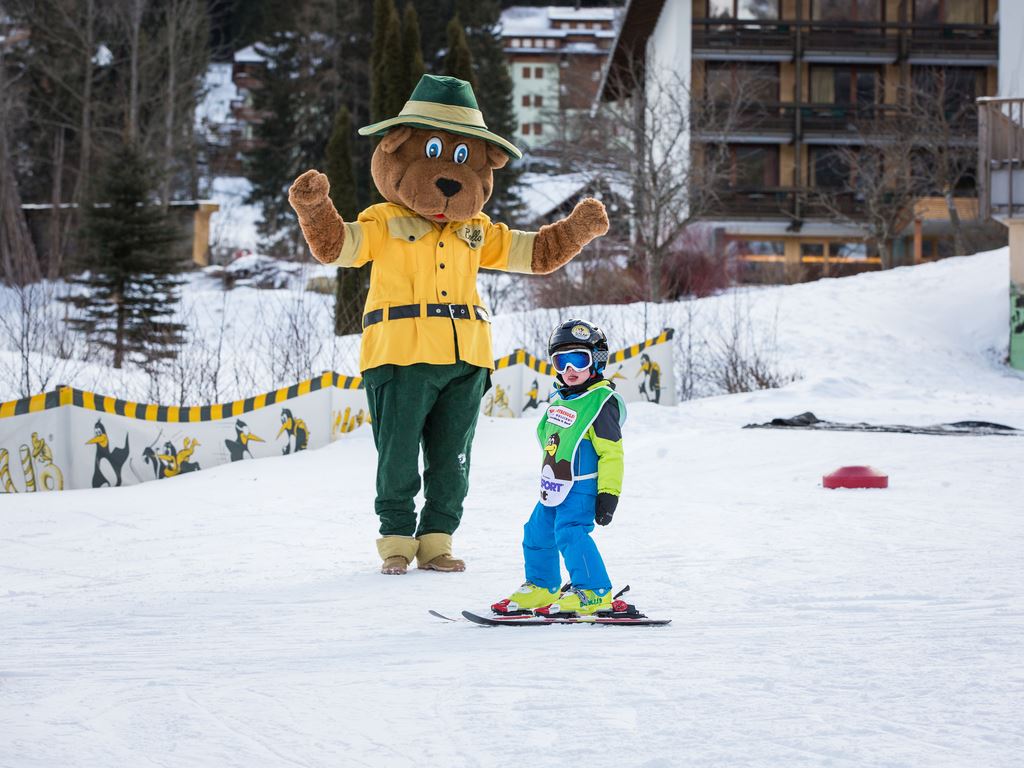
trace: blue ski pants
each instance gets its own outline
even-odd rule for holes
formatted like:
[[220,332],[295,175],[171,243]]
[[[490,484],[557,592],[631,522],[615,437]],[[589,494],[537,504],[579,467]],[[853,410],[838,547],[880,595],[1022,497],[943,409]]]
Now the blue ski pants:
[[575,587],[592,590],[611,589],[611,583],[602,558],[596,544],[590,535],[594,528],[596,496],[573,489],[561,505],[549,508],[538,502],[524,528],[523,548],[525,564],[526,580],[538,586],[554,590],[561,586],[559,554],[563,557],[572,583]]

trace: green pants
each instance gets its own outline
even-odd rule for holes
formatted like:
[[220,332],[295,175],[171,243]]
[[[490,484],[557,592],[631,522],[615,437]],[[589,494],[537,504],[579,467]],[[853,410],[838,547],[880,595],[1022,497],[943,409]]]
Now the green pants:
[[[363,372],[374,439],[378,454],[375,509],[380,517],[380,535],[418,536],[429,533],[452,534],[459,527],[468,486],[471,448],[482,397],[489,385],[489,371],[462,361],[449,365],[416,364],[408,366],[383,365]],[[423,482],[425,502],[417,528],[414,498],[420,489],[419,452],[422,443],[424,460]]]

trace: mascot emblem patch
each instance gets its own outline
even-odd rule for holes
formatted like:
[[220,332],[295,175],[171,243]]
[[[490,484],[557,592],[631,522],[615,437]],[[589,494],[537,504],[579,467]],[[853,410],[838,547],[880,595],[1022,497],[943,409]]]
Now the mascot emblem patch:
[[589,339],[591,334],[589,328],[586,326],[581,324],[573,327],[571,331],[572,335],[577,338],[583,340]]

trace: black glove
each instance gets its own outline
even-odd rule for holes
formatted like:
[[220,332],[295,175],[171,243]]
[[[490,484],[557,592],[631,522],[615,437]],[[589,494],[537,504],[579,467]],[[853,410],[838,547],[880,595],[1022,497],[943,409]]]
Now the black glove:
[[596,504],[595,522],[601,526],[606,526],[611,522],[618,502],[618,496],[608,493],[598,493]]

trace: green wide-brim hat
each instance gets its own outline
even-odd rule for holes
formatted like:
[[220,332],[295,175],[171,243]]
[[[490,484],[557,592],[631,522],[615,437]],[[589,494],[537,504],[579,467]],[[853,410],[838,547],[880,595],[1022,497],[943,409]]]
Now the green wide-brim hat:
[[470,84],[466,81],[448,76],[427,75],[423,75],[399,115],[359,129],[358,134],[365,136],[380,136],[395,126],[408,125],[429,130],[433,128],[464,136],[479,138],[496,145],[514,159],[522,158],[522,152],[508,141],[488,130]]

